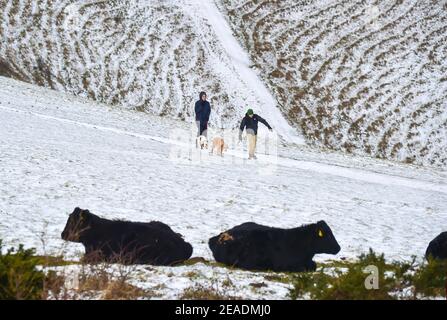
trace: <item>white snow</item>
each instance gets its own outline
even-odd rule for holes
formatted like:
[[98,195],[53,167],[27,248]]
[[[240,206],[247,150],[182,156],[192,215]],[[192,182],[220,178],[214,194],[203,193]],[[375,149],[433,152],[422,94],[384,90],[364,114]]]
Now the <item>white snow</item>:
[[[108,219],[119,218],[136,221],[161,220],[182,234],[194,247],[193,256],[214,259],[207,245],[208,238],[240,223],[251,221],[268,225],[287,228],[324,219],[329,224],[342,249],[338,256],[318,255],[316,261],[356,256],[371,247],[378,252],[384,252],[387,259],[408,259],[413,255],[422,258],[429,241],[447,228],[447,172],[365,158],[316,151],[303,146],[279,145],[277,160],[271,155],[261,155],[257,162],[247,162],[241,147],[232,144],[224,159],[195,150],[193,141],[185,143],[191,131],[188,123],[137,112],[114,108],[58,92],[0,77],[0,236],[6,247],[22,244],[35,247],[41,253],[62,254],[69,258],[78,258],[83,251],[82,245],[64,242],[59,238],[69,215],[76,205]],[[205,274],[204,279],[209,272],[223,273],[239,286],[248,290],[249,282],[260,276],[256,273],[222,269],[199,264],[191,267],[154,268],[158,275],[149,272],[145,277],[158,284],[163,282],[166,274],[196,271]],[[173,277],[161,294],[167,297],[175,297],[192,282],[187,276],[176,282]],[[276,293],[256,294],[248,297],[286,298],[286,285],[270,284]],[[269,164],[275,169],[266,174],[259,174],[259,169]],[[173,151],[180,151],[181,159],[172,159]],[[179,132],[184,132],[184,140],[175,140]]]

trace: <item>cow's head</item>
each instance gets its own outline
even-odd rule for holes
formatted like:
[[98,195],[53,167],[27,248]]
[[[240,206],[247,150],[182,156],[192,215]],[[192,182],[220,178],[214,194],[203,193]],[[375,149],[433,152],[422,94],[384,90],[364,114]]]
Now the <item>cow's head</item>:
[[319,253],[336,254],[340,251],[340,247],[332,232],[330,228],[325,221],[319,221],[315,224],[315,228],[313,236],[315,240],[314,243],[315,253]]
[[82,242],[82,240],[87,231],[91,228],[92,221],[95,216],[87,210],[83,210],[77,207],[76,207],[69,217],[63,232],[61,233],[61,237],[63,240],[75,242]]

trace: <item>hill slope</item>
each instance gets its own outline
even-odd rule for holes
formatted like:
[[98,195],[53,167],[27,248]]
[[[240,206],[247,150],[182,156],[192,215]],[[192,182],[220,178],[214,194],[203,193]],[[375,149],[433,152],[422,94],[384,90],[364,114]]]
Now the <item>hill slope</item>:
[[357,1],[338,0],[324,1],[221,0],[221,9],[226,12],[235,32],[248,51],[260,74],[282,106],[283,113],[302,130],[308,142],[313,144],[377,157],[427,165],[447,167],[447,5],[445,1],[396,0],[376,1],[363,0]]
[[302,144],[295,130],[290,127],[276,107],[276,102],[253,71],[249,69],[250,61],[233,36],[226,21],[214,5],[193,0],[171,1],[111,1],[69,0],[59,1],[9,0],[0,2],[0,74],[113,105],[148,111],[154,114],[188,120],[192,120],[194,103],[202,90],[208,92],[213,110],[211,124],[216,127],[236,127],[248,106],[262,113],[283,137]]
[[222,0],[211,1],[189,0],[171,1],[37,0],[2,0],[0,7],[0,74],[106,103],[150,112],[154,114],[190,121],[193,116],[193,105],[200,90],[208,91],[214,109],[211,125],[215,127],[235,127],[248,106],[267,118],[285,140],[317,146],[410,163],[447,168],[447,37],[447,13],[445,1],[395,0],[378,1],[366,0],[353,1],[341,0],[322,1]]

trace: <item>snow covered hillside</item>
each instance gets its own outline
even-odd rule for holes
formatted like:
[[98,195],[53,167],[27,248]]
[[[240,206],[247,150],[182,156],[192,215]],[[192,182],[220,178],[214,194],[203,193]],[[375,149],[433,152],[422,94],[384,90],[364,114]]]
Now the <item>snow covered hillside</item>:
[[359,154],[409,163],[447,168],[447,53],[446,49],[447,7],[446,1],[396,0],[323,1],[215,0],[144,1],[64,0],[0,0],[0,74],[112,105],[118,105],[172,118],[190,120],[193,112],[193,104],[202,89],[209,93],[213,109],[211,124],[216,128],[236,126],[247,107],[252,107],[270,121],[282,138],[299,144],[306,143]]
[[[342,249],[337,256],[318,255],[316,261],[354,257],[370,248],[383,253],[390,259],[408,259],[413,255],[422,258],[429,241],[447,228],[447,173],[443,171],[336,153],[319,153],[305,146],[280,144],[277,157],[260,155],[256,162],[245,162],[246,154],[236,145],[232,144],[228,153],[223,159],[195,149],[192,142],[175,139],[180,131],[189,137],[190,123],[94,103],[86,99],[0,77],[0,236],[6,247],[20,243],[37,248],[40,253],[63,254],[67,257],[78,258],[83,250],[81,245],[63,242],[60,237],[69,213],[78,205],[106,218],[118,218],[136,221],[159,220],[166,223],[193,245],[193,256],[213,260],[207,244],[208,239],[226,229],[247,221],[280,227],[293,227],[323,219],[329,224]],[[230,278],[244,297],[261,298],[285,298],[288,287],[284,284],[265,280],[264,274],[208,266],[201,263],[192,266],[172,267],[141,267],[138,275],[140,284],[147,286],[166,285],[160,293],[165,297],[177,297],[179,291],[195,282],[206,281],[213,276],[223,279]],[[268,285],[254,293],[248,283],[261,280]],[[258,169],[272,164],[274,170],[261,175]],[[191,279],[184,275],[192,270],[201,277]],[[180,159],[173,158],[172,153],[182,155]]]
[[276,102],[262,82],[249,67],[250,61],[231,33],[230,27],[212,2],[193,0],[169,1],[73,1],[0,0],[0,74],[114,105],[149,111],[154,114],[189,120],[192,116],[194,104],[200,91],[208,91],[213,109],[211,124],[216,127],[234,127],[240,120],[249,105],[265,116],[284,138],[298,143],[302,142],[295,130],[290,127],[276,106]]
[[426,165],[447,167],[447,2],[435,0],[387,0],[383,1],[369,0],[330,0],[306,1],[284,0],[279,1],[261,0],[220,0],[221,10],[226,13],[236,34],[245,46],[259,73],[278,101],[284,114],[302,130],[309,143],[376,157]]

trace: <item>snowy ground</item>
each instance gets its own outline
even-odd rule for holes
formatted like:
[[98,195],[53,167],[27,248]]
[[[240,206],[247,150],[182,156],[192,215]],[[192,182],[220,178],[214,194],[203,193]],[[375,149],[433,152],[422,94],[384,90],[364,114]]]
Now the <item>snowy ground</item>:
[[[240,146],[230,145],[229,153],[222,159],[203,152],[199,154],[186,143],[174,139],[180,129],[187,137],[191,127],[188,123],[120,109],[0,77],[0,237],[7,246],[23,243],[37,248],[39,252],[78,257],[83,249],[81,245],[64,243],[59,237],[68,216],[77,205],[105,218],[120,218],[137,221],[161,220],[182,234],[194,247],[193,256],[213,260],[207,245],[208,238],[232,226],[249,221],[280,227],[293,227],[323,219],[330,225],[342,249],[337,256],[318,256],[317,261],[336,258],[356,256],[370,247],[392,259],[407,259],[414,255],[422,257],[429,241],[447,228],[447,172],[377,160],[316,151],[304,146],[279,145],[277,158],[271,155],[262,157],[256,162],[246,162]],[[194,281],[182,274],[192,270],[202,274],[205,280],[209,274],[232,278],[246,297],[286,298],[287,285],[265,281],[267,287],[254,291],[247,288],[263,274],[230,270],[198,264],[192,267],[148,268],[141,282],[147,285],[167,283],[161,294],[172,298]],[[270,173],[261,175],[263,167],[271,169]],[[180,154],[182,159],[173,159],[173,154]],[[262,128],[261,137],[266,133]]]

